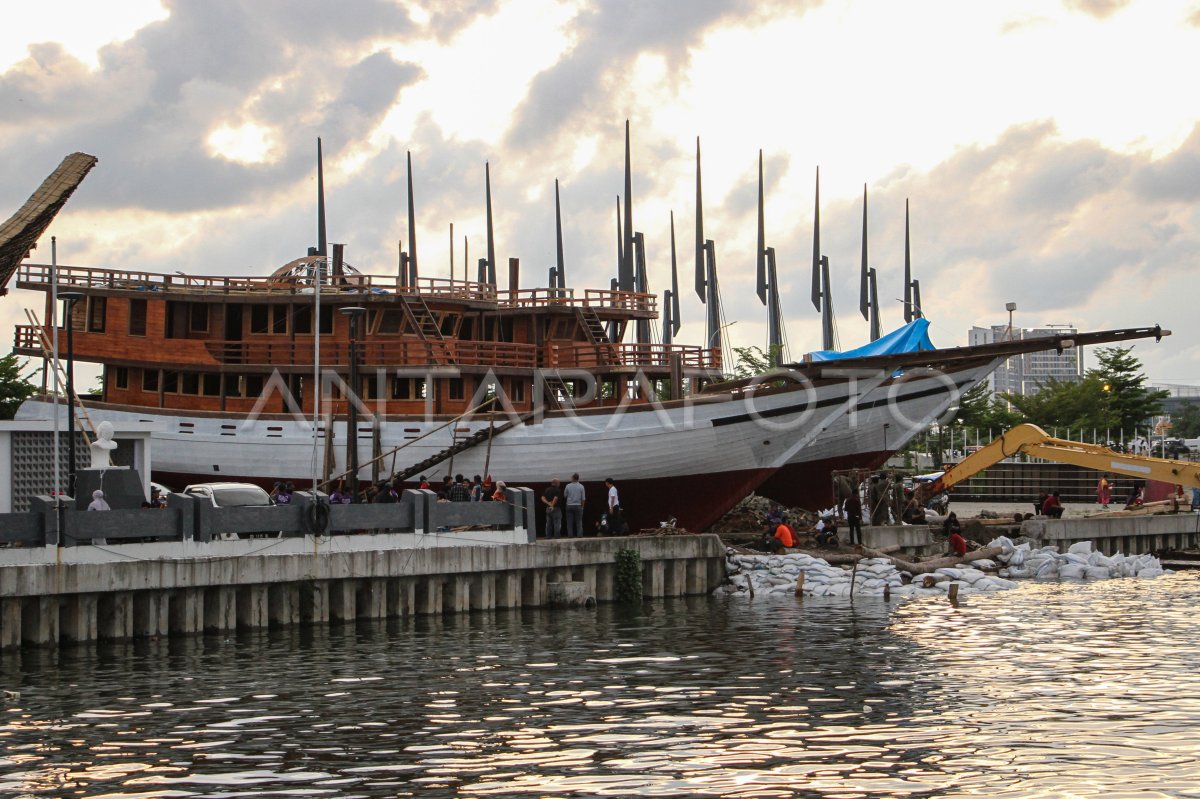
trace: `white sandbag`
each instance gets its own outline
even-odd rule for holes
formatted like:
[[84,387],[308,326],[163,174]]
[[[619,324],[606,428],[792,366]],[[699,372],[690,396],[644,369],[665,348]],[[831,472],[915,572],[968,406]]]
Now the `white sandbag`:
[[1111,568],[1112,564],[1112,560],[1101,552],[1097,550],[1091,553],[1088,557],[1088,565],[1094,567],[1102,567]]
[[1089,580],[1106,580],[1111,578],[1111,569],[1106,566],[1090,566],[1085,569],[1085,577]]
[[995,561],[988,559],[979,559],[981,560],[971,561],[970,565],[974,568],[982,570],[993,570],[999,567]]
[[1006,553],[1014,548],[1014,543],[1008,536],[999,536],[991,541],[988,545],[989,548],[999,547]]
[[1088,556],[1073,552],[1069,552],[1063,557],[1066,562],[1078,565],[1085,566],[1089,565]]
[[1161,567],[1157,568],[1151,567],[1147,567],[1139,570],[1136,575],[1138,578],[1143,579],[1152,578],[1160,576],[1164,573]]
[[936,573],[944,575],[954,580],[961,578],[962,574],[962,570],[960,569],[949,567],[943,567],[936,570]]
[[1066,579],[1083,579],[1086,571],[1088,567],[1078,563],[1071,562],[1062,565],[1059,569],[1059,577]]
[[1056,579],[1059,575],[1059,566],[1057,561],[1051,559],[1042,563],[1035,574],[1035,579]]
[[1089,555],[1093,550],[1093,543],[1090,541],[1082,541],[1071,545],[1068,550],[1069,553],[1077,554],[1085,556]]

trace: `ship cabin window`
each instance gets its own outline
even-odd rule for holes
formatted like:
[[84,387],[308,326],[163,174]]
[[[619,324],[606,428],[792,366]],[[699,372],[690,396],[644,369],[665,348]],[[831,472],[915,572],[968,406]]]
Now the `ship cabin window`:
[[162,390],[165,393],[178,393],[179,383],[179,373],[172,371],[163,371]]
[[145,336],[147,324],[147,300],[141,299],[131,299],[129,302],[129,334],[136,336]]
[[159,388],[159,371],[154,369],[144,369],[142,373],[142,389],[146,392],[158,392]]
[[452,338],[457,336],[457,330],[463,318],[459,314],[447,313],[442,318],[440,322],[440,331],[444,337]]
[[365,377],[362,396],[369,400],[377,400],[382,399],[385,393],[390,393],[388,385],[379,375],[374,377]]
[[579,328],[576,322],[573,318],[551,319],[547,326],[547,339],[565,339],[570,340],[574,339]]
[[453,400],[460,400],[464,399],[464,382],[462,378],[453,378],[447,380],[448,399]]
[[87,331],[91,332],[104,333],[105,327],[106,297],[88,297]]
[[332,335],[333,331],[333,307],[326,305],[320,307],[320,335]]
[[511,381],[510,388],[510,398],[513,403],[523,403],[525,400],[525,384],[523,380],[519,378],[515,378]]
[[609,380],[604,380],[599,383],[597,393],[600,400],[615,398],[616,393],[616,386],[615,381]]
[[312,333],[312,308],[308,305],[301,305],[294,308],[292,317],[293,331],[295,334],[308,335]]
[[269,306],[262,304],[252,304],[250,307],[250,334],[267,334],[269,331]]
[[206,374],[202,376],[202,392],[204,396],[220,396],[221,390],[220,384],[221,380],[219,374]]
[[287,334],[288,330],[288,314],[289,306],[280,304],[271,306],[272,318],[271,333],[279,335]]
[[249,376],[243,375],[237,376],[229,375],[226,380],[226,397],[243,397],[256,398],[261,393],[264,379],[260,376]]
[[509,318],[505,319],[497,319],[493,317],[484,319],[483,332],[483,340],[513,341],[514,327],[513,319]]
[[190,303],[189,312],[189,332],[196,333],[207,333],[209,329],[209,306],[204,303]]
[[116,389],[124,390],[128,388],[128,381],[129,375],[128,368],[124,367],[117,367],[114,369],[113,386]]
[[461,322],[458,333],[458,338],[465,340],[472,340],[474,337],[474,333],[475,327],[473,319],[465,318]]
[[240,396],[252,398],[256,398],[262,394],[264,384],[263,377],[259,375],[246,375],[238,378],[237,382],[237,386]]
[[368,328],[374,333],[385,334],[398,334],[406,331],[403,311],[387,309],[374,312]]
[[391,400],[424,400],[427,395],[427,382],[422,378],[408,378],[396,377],[391,380]]

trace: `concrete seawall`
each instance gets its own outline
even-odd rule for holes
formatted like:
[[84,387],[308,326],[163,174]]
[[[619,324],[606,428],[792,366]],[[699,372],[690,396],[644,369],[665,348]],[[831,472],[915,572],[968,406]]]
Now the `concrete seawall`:
[[283,626],[547,605],[550,583],[583,582],[585,592],[602,603],[613,599],[616,551],[635,549],[642,559],[644,594],[651,598],[708,593],[725,578],[724,547],[715,535],[556,540],[529,544],[468,543],[473,533],[424,534],[416,548],[410,534],[393,533],[320,538],[254,539],[187,544],[196,551],[181,551],[181,543],[124,544],[118,551],[103,547],[42,547],[5,552],[19,561],[0,566],[0,648]]
[[1093,541],[1097,549],[1108,556],[1120,552],[1127,555],[1151,553],[1167,549],[1193,549],[1200,546],[1200,513],[1173,514],[1096,518],[1032,519],[1022,523],[1021,534],[1037,540],[1043,544],[1056,545],[1063,553],[1071,544],[1083,541]]

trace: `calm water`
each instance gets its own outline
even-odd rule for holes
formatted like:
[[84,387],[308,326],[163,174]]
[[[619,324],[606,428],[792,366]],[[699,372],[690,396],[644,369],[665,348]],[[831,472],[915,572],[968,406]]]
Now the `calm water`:
[[511,612],[341,628],[96,647],[4,656],[0,686],[21,693],[0,705],[0,796],[106,797],[678,796],[777,796],[1200,797],[1200,647],[1195,624],[1200,574],[1086,585],[1030,585],[997,595],[968,597],[955,609],[943,601],[696,599],[654,603],[639,611]]

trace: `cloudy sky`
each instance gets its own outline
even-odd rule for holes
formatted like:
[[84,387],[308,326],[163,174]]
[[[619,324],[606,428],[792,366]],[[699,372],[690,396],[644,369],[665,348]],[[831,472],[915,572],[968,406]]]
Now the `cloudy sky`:
[[[683,342],[703,341],[703,308],[691,289],[696,136],[703,149],[706,236],[715,239],[730,339],[738,346],[765,343],[765,310],[754,295],[757,156],[765,153],[767,240],[777,251],[791,354],[820,348],[819,320],[809,300],[814,172],[821,169],[822,244],[831,261],[840,340],[845,347],[865,342],[868,327],[856,310],[863,185],[869,190],[871,262],[878,269],[885,330],[901,323],[904,203],[911,202],[912,257],[936,345],[962,345],[972,324],[1006,323],[1005,302],[1017,303],[1017,325],[1073,324],[1085,330],[1161,324],[1176,335],[1135,349],[1156,382],[1200,382],[1200,92],[1200,0],[1012,0],[997,4],[947,0],[573,0],[441,0],[433,4],[379,0],[121,0],[44,0],[7,9],[0,38],[0,219],[14,211],[66,154],[93,153],[100,162],[48,231],[58,237],[60,263],[168,272],[262,276],[315,244],[315,140],[324,139],[330,241],[345,242],[348,261],[364,272],[395,273],[397,240],[405,236],[404,157],[412,152],[422,275],[449,276],[449,224],[454,223],[457,267],[466,235],[473,260],[484,253],[484,162],[491,163],[498,262],[520,256],[524,286],[543,285],[554,258],[554,179],[560,179],[569,285],[604,288],[615,271],[615,200],[622,187],[624,121],[632,123],[635,228],[645,232],[651,288],[659,292],[669,281],[670,213],[674,211],[681,270]],[[9,331],[38,296],[16,291],[0,301],[0,329]],[[32,260],[49,261],[48,235]]]

